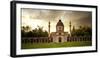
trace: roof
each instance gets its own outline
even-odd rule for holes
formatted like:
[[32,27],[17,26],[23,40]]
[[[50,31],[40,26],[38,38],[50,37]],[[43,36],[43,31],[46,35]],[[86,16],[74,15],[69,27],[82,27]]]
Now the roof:
[[57,26],[64,26],[64,25],[60,19],[56,25]]

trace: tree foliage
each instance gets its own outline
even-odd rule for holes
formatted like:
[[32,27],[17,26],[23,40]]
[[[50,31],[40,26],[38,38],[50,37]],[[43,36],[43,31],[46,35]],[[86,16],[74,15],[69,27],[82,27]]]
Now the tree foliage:
[[71,32],[72,36],[91,36],[92,34],[92,28],[91,27],[83,26],[85,27],[80,26],[78,29],[72,30],[72,34]]
[[30,31],[30,27],[28,26],[24,27],[26,26],[22,26],[21,32],[21,36],[24,37],[47,37],[48,36],[48,32],[43,30],[43,27],[41,27],[37,26],[39,27],[31,30]]

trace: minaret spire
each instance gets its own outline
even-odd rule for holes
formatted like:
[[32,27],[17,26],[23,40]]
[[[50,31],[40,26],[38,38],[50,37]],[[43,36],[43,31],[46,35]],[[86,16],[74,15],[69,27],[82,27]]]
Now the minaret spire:
[[71,37],[71,26],[72,28],[71,20],[69,23],[70,35]]
[[50,37],[50,20],[48,23],[48,37]]

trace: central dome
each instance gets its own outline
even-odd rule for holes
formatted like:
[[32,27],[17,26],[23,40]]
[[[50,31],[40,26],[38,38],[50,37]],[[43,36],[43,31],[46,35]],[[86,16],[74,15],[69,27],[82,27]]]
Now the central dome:
[[61,20],[59,20],[56,26],[64,26]]

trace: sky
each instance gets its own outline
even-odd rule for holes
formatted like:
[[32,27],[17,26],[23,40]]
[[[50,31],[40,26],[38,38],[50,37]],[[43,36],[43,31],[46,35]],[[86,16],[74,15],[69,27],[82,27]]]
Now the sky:
[[50,27],[51,32],[55,32],[56,30],[56,25],[59,20],[61,20],[63,22],[64,26],[64,30],[65,32],[69,32],[69,22],[71,21],[73,27],[74,25],[76,29],[77,28],[80,26],[90,26],[91,28],[92,24],[92,12],[86,11],[81,11],[67,10],[55,10],[41,9],[26,8],[22,8],[21,11],[21,22],[22,22],[21,26],[30,26],[32,30],[33,29],[34,29],[38,27],[39,26],[44,28],[42,29],[48,31],[48,24],[49,20],[51,24],[50,23],[51,29]]

